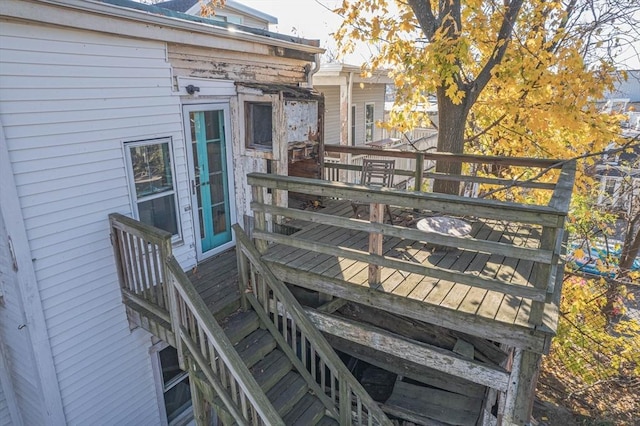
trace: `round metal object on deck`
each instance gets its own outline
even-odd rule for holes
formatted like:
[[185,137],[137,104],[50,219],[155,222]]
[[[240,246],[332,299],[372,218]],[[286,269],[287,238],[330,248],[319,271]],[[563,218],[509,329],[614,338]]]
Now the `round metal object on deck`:
[[434,216],[421,219],[416,223],[417,229],[427,232],[433,232],[445,235],[458,237],[468,235],[471,231],[472,228],[470,224],[463,220],[450,217],[440,216]]

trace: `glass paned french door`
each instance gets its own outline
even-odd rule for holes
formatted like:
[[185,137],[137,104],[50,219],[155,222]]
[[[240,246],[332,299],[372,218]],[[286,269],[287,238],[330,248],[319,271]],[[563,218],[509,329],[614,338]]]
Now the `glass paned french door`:
[[225,134],[225,109],[212,109],[200,110],[195,106],[187,106],[184,113],[188,118],[191,152],[193,210],[197,213],[196,217],[200,242],[199,255],[205,254],[232,241],[231,226],[231,205],[229,184],[227,146]]

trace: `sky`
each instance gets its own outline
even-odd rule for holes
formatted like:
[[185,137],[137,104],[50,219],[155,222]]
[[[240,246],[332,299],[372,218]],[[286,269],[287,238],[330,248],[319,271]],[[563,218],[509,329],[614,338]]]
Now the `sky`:
[[[339,28],[342,18],[330,11],[342,2],[338,0],[237,0],[241,3],[277,18],[279,24],[270,26],[270,30],[285,34],[291,34],[308,39],[319,39],[321,47],[337,53],[335,42],[330,35]],[[359,65],[370,57],[366,46],[362,46],[356,53],[345,58],[344,62],[355,65]]]
[[[269,29],[284,34],[291,34],[310,39],[319,39],[322,47],[337,53],[333,39],[329,34],[337,30],[342,20],[339,16],[330,11],[342,2],[338,0],[237,0],[243,4],[278,18],[279,23]],[[630,49],[620,55],[620,59],[624,59],[624,65],[629,69],[640,69],[640,45],[640,39],[636,44],[636,52]],[[361,46],[354,54],[344,58],[344,62],[355,65],[359,65],[370,57],[368,46]]]

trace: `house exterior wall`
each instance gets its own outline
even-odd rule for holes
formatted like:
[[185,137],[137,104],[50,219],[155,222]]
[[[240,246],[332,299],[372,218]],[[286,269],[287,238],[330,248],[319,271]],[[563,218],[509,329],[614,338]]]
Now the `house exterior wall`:
[[[365,104],[372,103],[375,105],[374,110],[374,121],[382,121],[384,117],[384,106],[385,84],[370,84],[364,83],[362,88],[359,83],[354,83],[352,89],[351,102],[356,108],[355,131],[355,145],[363,145],[365,140]],[[346,124],[347,118],[351,111],[350,106],[347,111],[340,111],[340,85],[313,86],[325,96],[325,112],[324,137],[325,143],[332,144],[347,144],[347,141],[341,141],[340,135],[341,125],[341,116]],[[373,141],[378,140],[383,138],[383,134],[382,129],[374,125]],[[350,126],[347,130],[347,134],[351,133]]]
[[324,133],[324,141],[328,144],[340,144],[340,86],[316,86],[316,89],[324,94],[325,100]]
[[3,391],[0,385],[0,426],[10,426],[12,423],[10,416],[6,399]]
[[[363,145],[365,142],[365,105],[368,103],[374,103],[374,121],[377,122],[383,120],[384,116],[385,84],[369,84],[365,83],[362,87],[358,84],[353,84],[352,95],[352,104],[356,104],[356,110],[355,145]],[[382,129],[376,125],[374,125],[373,141],[379,140],[383,138]]]
[[[149,353],[150,337],[142,330],[130,331],[121,299],[112,250],[109,240],[107,214],[111,212],[132,213],[122,143],[164,137],[172,138],[176,182],[179,198],[183,240],[173,248],[184,267],[195,262],[190,215],[183,207],[190,205],[179,96],[172,94],[172,80],[164,43],[138,40],[102,34],[6,21],[0,33],[0,56],[4,62],[0,70],[0,118],[3,125],[46,322],[67,424],[158,424],[160,420]],[[26,424],[42,424],[41,418],[25,419]],[[36,406],[21,412],[26,415],[39,412]],[[22,353],[20,362],[29,363],[27,351]],[[20,384],[16,381],[16,393],[20,394]]]
[[37,384],[36,367],[30,345],[30,328],[24,326],[27,324],[21,300],[20,290],[9,247],[9,238],[2,213],[0,210],[0,289],[3,294],[3,301],[0,305],[0,426],[13,425],[9,403],[17,405],[12,410],[20,411],[23,422],[28,425],[38,425],[44,423],[42,394]]

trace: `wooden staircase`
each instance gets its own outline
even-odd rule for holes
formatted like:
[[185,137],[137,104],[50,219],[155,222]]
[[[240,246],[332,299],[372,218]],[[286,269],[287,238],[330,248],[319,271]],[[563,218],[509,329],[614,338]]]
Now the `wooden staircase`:
[[325,407],[323,403],[314,393],[303,377],[295,370],[292,363],[282,351],[277,348],[277,343],[268,331],[261,327],[259,316],[252,310],[236,312],[224,321],[223,328],[228,338],[234,345],[240,356],[267,397],[286,424],[315,425],[338,425],[335,419],[325,414]]
[[211,420],[206,402],[213,406],[223,424],[262,425],[391,425],[390,421],[352,375],[322,335],[311,322],[300,305],[287,288],[260,260],[260,254],[239,226],[234,225],[237,241],[239,283],[242,297],[240,310],[218,322],[171,253],[171,234],[118,214],[111,214],[110,218],[113,244],[124,303],[129,315],[133,311],[137,316],[134,325],[142,327],[168,342],[177,349],[181,368],[189,372],[195,417],[198,425],[210,424]]

